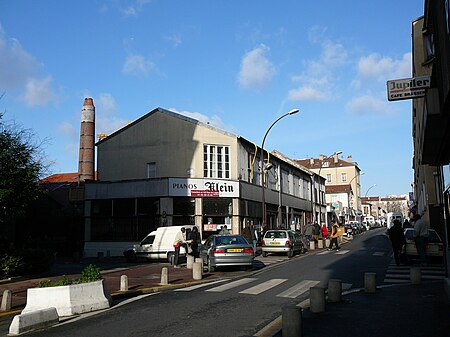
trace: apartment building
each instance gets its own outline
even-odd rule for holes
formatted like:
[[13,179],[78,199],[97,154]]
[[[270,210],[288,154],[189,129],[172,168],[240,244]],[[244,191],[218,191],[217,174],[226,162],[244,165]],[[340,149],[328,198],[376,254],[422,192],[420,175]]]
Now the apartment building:
[[[218,232],[225,225],[234,233],[241,233],[244,227],[254,223],[261,231],[268,228],[291,228],[299,230],[312,218],[312,178],[315,174],[278,152],[265,153],[263,166],[261,158],[261,148],[250,141],[196,120],[161,108],[157,108],[121,129],[97,142],[97,181],[87,181],[85,185],[85,256],[94,256],[98,254],[120,255],[124,247],[143,238],[146,234],[157,227],[190,224],[198,226],[203,238]],[[262,181],[264,181],[264,199],[266,207],[266,227],[262,223]]]
[[327,208],[326,212],[335,211],[340,218],[341,222],[355,219],[361,215],[361,201],[360,197],[361,191],[361,186],[360,177],[362,173],[356,162],[354,162],[352,156],[348,156],[346,160],[342,159],[336,153],[330,156],[321,155],[317,158],[302,159],[296,160],[296,162],[324,178],[325,178],[325,189],[323,198],[319,195],[317,200],[324,200]]

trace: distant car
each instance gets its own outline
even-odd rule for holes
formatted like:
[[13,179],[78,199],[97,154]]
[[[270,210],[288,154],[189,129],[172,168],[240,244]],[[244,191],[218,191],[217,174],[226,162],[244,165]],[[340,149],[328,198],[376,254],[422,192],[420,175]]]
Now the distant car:
[[[444,250],[443,242],[437,232],[433,229],[429,229],[427,234],[429,234],[426,247],[426,256],[430,257],[434,257],[443,258]],[[407,257],[418,257],[418,253],[416,247],[413,236],[414,236],[414,228],[408,228],[404,231],[406,242],[404,248],[404,252]]]
[[264,235],[262,242],[262,254],[264,258],[270,253],[286,253],[291,258],[297,251],[300,255],[304,248],[301,238],[300,234],[292,230],[268,230]]
[[212,235],[207,238],[200,248],[200,256],[203,260],[203,264],[207,266],[209,272],[215,271],[217,267],[234,266],[243,266],[249,268],[253,265],[254,253],[252,245],[248,243],[244,237],[240,235]]

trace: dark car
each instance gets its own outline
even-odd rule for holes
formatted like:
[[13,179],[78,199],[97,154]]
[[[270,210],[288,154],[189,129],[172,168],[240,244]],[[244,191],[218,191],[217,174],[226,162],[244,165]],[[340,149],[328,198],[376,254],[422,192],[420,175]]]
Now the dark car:
[[254,255],[253,248],[242,235],[213,235],[208,237],[200,249],[200,256],[203,260],[203,264],[208,266],[208,272],[213,272],[217,267],[234,266],[244,266],[251,269],[253,263]]

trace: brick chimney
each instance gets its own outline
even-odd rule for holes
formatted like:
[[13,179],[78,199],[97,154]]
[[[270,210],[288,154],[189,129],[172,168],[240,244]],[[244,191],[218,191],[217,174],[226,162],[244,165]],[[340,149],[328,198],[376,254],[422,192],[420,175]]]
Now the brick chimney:
[[314,164],[314,158],[310,158],[310,165],[313,166]]
[[85,98],[84,103],[82,109],[81,119],[80,140],[79,157],[78,172],[79,181],[82,182],[88,180],[94,180],[94,154],[95,132],[95,109],[92,98]]
[[352,155],[348,155],[347,160],[347,161],[351,163],[352,161]]

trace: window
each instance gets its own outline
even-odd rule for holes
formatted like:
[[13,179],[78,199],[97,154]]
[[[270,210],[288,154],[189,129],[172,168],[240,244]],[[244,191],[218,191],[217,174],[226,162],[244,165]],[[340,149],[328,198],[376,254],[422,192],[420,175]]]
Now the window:
[[204,145],[204,178],[215,178],[230,179],[230,165],[229,150],[229,146],[209,145]]
[[156,163],[154,162],[149,162],[151,163],[147,163],[147,178],[156,178]]
[[329,184],[330,182],[331,184],[332,178],[331,174],[327,174],[326,179],[326,180]]
[[343,182],[347,182],[347,174],[346,173],[342,173],[341,176],[341,181]]

